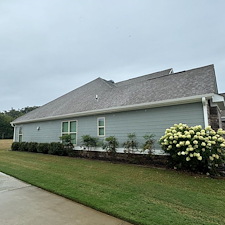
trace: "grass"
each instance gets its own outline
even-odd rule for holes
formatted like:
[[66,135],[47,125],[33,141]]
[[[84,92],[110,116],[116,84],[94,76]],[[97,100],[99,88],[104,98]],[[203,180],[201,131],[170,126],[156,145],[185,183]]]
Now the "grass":
[[[175,171],[122,164],[114,164],[107,162],[39,154],[23,152],[17,152],[2,150],[0,153],[0,171],[4,172],[32,184],[86,205],[128,221],[135,224],[168,225],[190,225],[194,224],[203,225],[212,225],[225,224],[225,180],[213,179],[202,176],[192,176],[189,174],[179,173]],[[0,145],[0,148],[5,145]]]
[[0,139],[0,150],[5,150],[10,149],[11,143],[12,145],[13,140],[9,139]]

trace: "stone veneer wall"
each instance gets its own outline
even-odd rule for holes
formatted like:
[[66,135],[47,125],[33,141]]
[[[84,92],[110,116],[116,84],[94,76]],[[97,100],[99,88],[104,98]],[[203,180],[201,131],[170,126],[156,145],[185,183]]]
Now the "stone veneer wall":
[[225,130],[225,121],[222,121],[222,129]]
[[209,105],[208,109],[209,115],[208,113],[209,117],[209,125],[215,130],[219,130],[217,129],[222,128],[222,123],[220,109],[219,111],[218,107],[210,107]]

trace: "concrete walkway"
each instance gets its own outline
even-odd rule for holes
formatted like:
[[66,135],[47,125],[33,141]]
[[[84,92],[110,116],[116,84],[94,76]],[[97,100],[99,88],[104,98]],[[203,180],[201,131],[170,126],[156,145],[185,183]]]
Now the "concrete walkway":
[[0,224],[5,225],[129,225],[130,223],[125,222],[113,217],[84,206],[54,194],[48,192],[41,189],[25,183],[21,181],[0,172]]

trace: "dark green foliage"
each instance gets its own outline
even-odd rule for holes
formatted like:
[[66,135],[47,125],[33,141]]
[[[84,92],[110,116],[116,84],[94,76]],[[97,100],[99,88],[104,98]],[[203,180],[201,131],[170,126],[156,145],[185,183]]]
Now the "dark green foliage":
[[30,143],[26,142],[20,142],[19,147],[19,151],[28,151],[28,144]]
[[97,137],[93,137],[89,135],[83,135],[82,138],[82,144],[83,144],[85,149],[88,148],[86,149],[90,150],[90,148],[96,147],[98,144],[98,139]]
[[111,136],[108,137],[104,140],[106,141],[103,145],[103,149],[104,149],[108,152],[112,153],[116,153],[116,149],[119,145],[119,143],[116,138],[117,137]]
[[64,147],[64,148],[67,152],[73,150],[73,146],[74,148],[72,141],[71,136],[69,133],[68,135],[64,135],[60,137],[60,141],[61,140]]
[[66,150],[64,148],[63,144],[58,142],[54,142],[50,143],[48,154],[57,155],[62,155],[60,156],[65,155],[66,155]]
[[66,149],[64,148],[63,144],[58,142],[46,143],[27,142],[14,142],[11,147],[12,150],[15,151],[22,151],[35,152],[47,154],[58,155],[62,156],[63,155],[68,155],[68,153]]
[[11,146],[11,150],[14,151],[19,151],[19,149],[20,143],[18,142],[13,142]]
[[13,119],[13,118],[9,116],[2,113],[0,113],[0,139],[12,139],[13,135],[13,128],[10,123]]
[[48,143],[39,143],[37,147],[37,151],[38,153],[42,153],[47,154],[48,153],[50,144]]
[[129,138],[127,140],[124,144],[123,142],[124,152],[127,153],[133,153],[138,150],[138,143],[136,139],[136,134],[134,133],[129,133],[127,137]]
[[34,142],[28,142],[28,146],[27,147],[29,152],[37,152],[38,143]]

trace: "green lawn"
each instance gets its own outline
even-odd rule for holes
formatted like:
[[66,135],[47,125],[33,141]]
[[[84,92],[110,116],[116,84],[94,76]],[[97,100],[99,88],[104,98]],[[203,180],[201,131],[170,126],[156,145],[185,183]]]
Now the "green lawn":
[[0,150],[5,150],[9,149],[13,141],[12,139],[0,139]]
[[23,152],[15,152],[3,150],[0,153],[0,171],[4,172],[32,184],[92,207],[99,210],[131,222],[135,224],[168,225],[192,225],[225,224],[225,180],[213,179],[202,176],[191,176],[191,175],[168,170],[143,167],[135,165],[117,164],[106,162],[39,154]]

